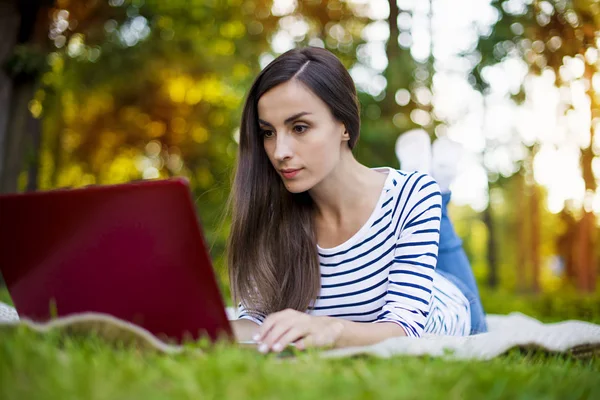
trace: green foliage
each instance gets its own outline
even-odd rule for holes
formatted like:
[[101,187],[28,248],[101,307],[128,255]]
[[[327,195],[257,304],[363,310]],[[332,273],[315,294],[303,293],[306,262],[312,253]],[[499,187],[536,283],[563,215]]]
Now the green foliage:
[[27,76],[35,80],[49,68],[46,61],[46,54],[34,47],[23,45],[17,45],[14,49],[12,54],[6,61],[2,67],[7,76],[18,79],[27,79]]
[[[277,21],[269,15],[270,2],[141,1],[127,2],[115,7],[100,3],[88,11],[77,4],[69,4],[70,20],[77,21],[78,28],[68,34],[68,46],[58,49],[47,57],[50,70],[43,76],[38,105],[43,106],[44,126],[39,185],[41,189],[119,183],[142,178],[164,178],[179,175],[189,177],[207,243],[215,258],[220,280],[226,291],[222,257],[228,225],[227,219],[223,219],[237,148],[234,137],[245,92],[259,69],[258,56],[269,49],[268,37]],[[132,26],[137,26],[137,38],[131,40]]]
[[[224,254],[229,221],[224,213],[237,150],[236,135],[244,96],[260,69],[259,58],[265,55],[275,56],[272,47],[273,34],[287,25],[302,21],[308,25],[306,33],[293,38],[297,45],[306,45],[317,37],[350,68],[369,59],[362,30],[371,22],[357,3],[338,1],[301,1],[293,15],[278,17],[271,14],[272,1],[241,0],[203,1],[126,0],[110,2],[57,1],[56,7],[68,10],[69,28],[63,31],[64,43],[46,56],[25,45],[17,47],[9,63],[12,72],[43,71],[39,89],[29,105],[31,112],[43,122],[39,177],[39,189],[118,183],[143,178],[166,178],[182,174],[190,179],[199,216],[215,265],[223,293],[228,294]],[[542,27],[538,23],[540,2],[524,6],[523,12],[506,12],[508,0],[492,1],[499,18],[489,35],[480,39],[476,51],[482,58],[472,72],[476,89],[485,91],[485,83],[481,78],[482,68],[500,62],[514,49],[528,50],[536,39],[547,41],[563,24],[567,33],[576,38],[553,53],[547,46],[535,59],[546,57],[550,66],[556,70],[561,65],[563,56],[584,49],[579,31],[588,31],[598,17],[597,8],[589,1],[551,2],[555,11],[549,24]],[[395,141],[400,133],[415,126],[409,117],[410,111],[419,105],[412,100],[401,108],[393,99],[394,90],[432,85],[433,59],[417,64],[407,48],[390,46],[395,54],[384,74],[392,90],[376,97],[360,91],[362,122],[361,137],[355,153],[358,160],[369,166],[398,166],[393,150]],[[514,178],[490,174],[492,202],[501,285],[507,290],[515,290],[523,272],[531,270],[528,265],[520,265],[515,230],[519,222],[530,217],[518,211],[517,204],[522,195]],[[485,285],[489,267],[486,257],[488,233],[480,215],[472,210],[454,208],[452,217],[480,284]],[[563,283],[549,268],[550,257],[556,253],[555,240],[565,227],[559,217],[542,208],[540,212],[541,230],[542,289],[549,291],[561,287]],[[571,8],[584,17],[579,27],[566,22],[565,15]],[[427,72],[425,80],[414,77],[417,70]],[[429,130],[439,122],[434,118]]]
[[600,324],[600,294],[582,295],[573,291],[563,290],[559,293],[525,294],[516,295],[512,292],[504,289],[494,291],[484,288],[480,293],[485,311],[489,314],[507,314],[511,312],[520,312],[546,322],[555,322],[574,319],[587,321]]
[[0,302],[2,302],[4,303],[12,306],[13,304],[12,300],[8,291],[5,287],[1,288],[0,289]]

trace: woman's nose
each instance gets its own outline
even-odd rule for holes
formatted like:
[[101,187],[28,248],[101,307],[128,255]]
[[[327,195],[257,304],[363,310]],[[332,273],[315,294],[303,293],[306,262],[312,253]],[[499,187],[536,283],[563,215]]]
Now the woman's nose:
[[277,135],[276,146],[274,154],[275,159],[280,161],[291,158],[293,154],[291,139],[286,133]]

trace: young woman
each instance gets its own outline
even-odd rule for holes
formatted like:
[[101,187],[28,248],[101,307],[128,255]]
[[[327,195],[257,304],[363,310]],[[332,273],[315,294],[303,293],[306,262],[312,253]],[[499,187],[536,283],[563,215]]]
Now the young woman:
[[360,129],[359,106],[353,81],[341,62],[330,51],[312,47],[288,51],[269,64],[257,77],[248,94],[242,116],[238,156],[232,196],[232,225],[228,245],[228,262],[233,299],[239,305],[240,317],[232,323],[238,340],[257,340],[261,352],[278,352],[293,342],[298,347],[337,347],[367,345],[395,336],[420,337],[423,333],[466,335],[485,331],[484,316],[468,261],[445,213],[448,196],[444,199],[436,182],[428,174],[384,168],[367,168],[354,158],[352,151],[358,141]]

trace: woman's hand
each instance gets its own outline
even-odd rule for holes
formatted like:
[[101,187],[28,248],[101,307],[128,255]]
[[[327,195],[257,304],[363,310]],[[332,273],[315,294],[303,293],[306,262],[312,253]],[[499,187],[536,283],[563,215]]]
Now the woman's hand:
[[258,350],[264,353],[269,351],[280,352],[291,343],[295,343],[297,348],[302,350],[309,347],[334,347],[341,335],[344,328],[344,324],[341,320],[331,317],[321,317],[313,316],[291,309],[287,309],[282,311],[271,314],[267,317],[261,326],[258,333],[252,338],[260,344]]
[[250,341],[253,336],[257,333],[259,329],[259,325],[256,323],[247,319],[238,319],[234,320],[229,321],[231,325],[235,338],[238,342],[243,341]]

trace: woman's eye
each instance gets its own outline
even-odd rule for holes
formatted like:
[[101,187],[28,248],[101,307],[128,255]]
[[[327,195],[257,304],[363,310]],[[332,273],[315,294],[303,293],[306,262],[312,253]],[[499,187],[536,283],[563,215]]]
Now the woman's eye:
[[296,133],[304,133],[308,128],[308,126],[302,125],[297,125],[293,128]]
[[273,131],[269,130],[262,130],[262,133],[264,137],[269,138],[267,137],[272,137],[273,135]]

